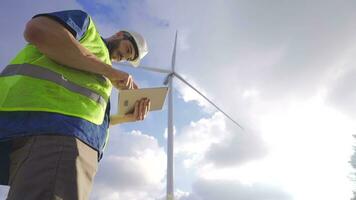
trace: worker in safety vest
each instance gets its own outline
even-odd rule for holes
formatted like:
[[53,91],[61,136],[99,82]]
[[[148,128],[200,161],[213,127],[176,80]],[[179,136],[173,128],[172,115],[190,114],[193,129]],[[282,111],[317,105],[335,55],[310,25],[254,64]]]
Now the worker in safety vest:
[[104,39],[99,35],[98,30],[90,16],[85,12],[78,10],[63,11],[36,15],[27,23],[24,33],[24,37],[28,43],[11,61],[0,74],[0,183],[4,185],[10,185],[8,200],[77,199],[88,199],[94,177],[105,146],[107,142],[109,124],[144,120],[150,107],[150,100],[142,99],[136,103],[134,112],[121,118],[116,118],[110,121],[110,106],[109,102],[112,86],[118,89],[136,89],[137,85],[130,74],[119,70],[113,69],[111,61],[127,61],[134,66],[138,66],[140,61],[148,52],[146,41],[141,35],[134,32],[120,31],[108,38]]

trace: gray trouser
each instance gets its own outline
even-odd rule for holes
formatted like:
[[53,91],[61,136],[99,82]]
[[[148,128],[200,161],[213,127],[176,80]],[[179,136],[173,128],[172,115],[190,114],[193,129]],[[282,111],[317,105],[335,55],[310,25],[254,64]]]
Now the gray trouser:
[[10,200],[87,200],[91,191],[93,179],[96,173],[98,165],[97,157],[98,159],[97,151],[87,145],[74,137],[62,136],[52,135],[54,136],[34,136],[16,139],[13,144],[12,152],[10,156],[10,177],[9,181],[10,187],[9,193],[7,199]]

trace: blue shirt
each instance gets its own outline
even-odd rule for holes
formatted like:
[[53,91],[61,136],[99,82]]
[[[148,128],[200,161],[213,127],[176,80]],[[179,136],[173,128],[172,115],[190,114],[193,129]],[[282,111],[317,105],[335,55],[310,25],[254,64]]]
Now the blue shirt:
[[[50,112],[14,111],[9,112],[1,111],[0,116],[0,172],[4,170],[7,166],[4,164],[9,152],[7,147],[11,147],[11,139],[24,136],[43,135],[60,135],[73,136],[79,139],[99,152],[99,158],[101,158],[104,145],[105,145],[107,130],[109,126],[110,106],[110,102],[108,102],[103,123],[100,125],[96,125],[86,120],[79,118]],[[67,11],[63,11],[36,15],[33,17],[44,16],[49,17],[63,25],[66,29],[72,33],[75,38],[79,41],[86,33],[90,21],[88,14],[79,10],[69,10]],[[0,173],[0,180],[2,176]]]

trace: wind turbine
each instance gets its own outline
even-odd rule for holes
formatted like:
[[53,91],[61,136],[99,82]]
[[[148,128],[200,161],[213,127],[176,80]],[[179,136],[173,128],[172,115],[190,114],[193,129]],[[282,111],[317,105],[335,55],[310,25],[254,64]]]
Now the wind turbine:
[[[177,43],[178,31],[176,31],[171,63],[171,70],[167,70],[156,68],[149,67],[145,66],[139,66],[139,69],[142,69],[155,72],[168,74],[164,82],[165,85],[168,85],[169,89],[168,94],[168,117],[167,152],[167,179],[166,196],[166,200],[174,200],[174,166],[173,168],[174,161],[173,156],[174,158],[174,144],[173,121],[174,123],[173,114],[173,78],[175,77],[184,83],[196,92],[206,100],[213,106],[222,113],[235,124],[241,129],[244,130],[242,126],[237,122],[229,115],[208,98],[204,95],[181,76],[175,72],[176,48]],[[126,64],[116,63],[120,65],[130,66]]]

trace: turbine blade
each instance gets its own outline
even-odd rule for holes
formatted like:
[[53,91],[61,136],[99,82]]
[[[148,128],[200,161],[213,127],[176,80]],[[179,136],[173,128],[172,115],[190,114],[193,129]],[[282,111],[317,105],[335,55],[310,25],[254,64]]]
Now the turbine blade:
[[191,88],[204,98],[206,100],[218,110],[221,112],[234,123],[242,130],[244,130],[244,128],[224,111],[220,108],[213,102],[203,94],[197,89],[189,83],[183,78],[178,74],[174,72],[174,76],[175,76],[180,80]]
[[176,47],[177,43],[178,31],[176,31],[175,38],[174,46],[172,56],[172,64],[171,62],[172,66],[172,70],[174,73],[175,69],[176,54]]

